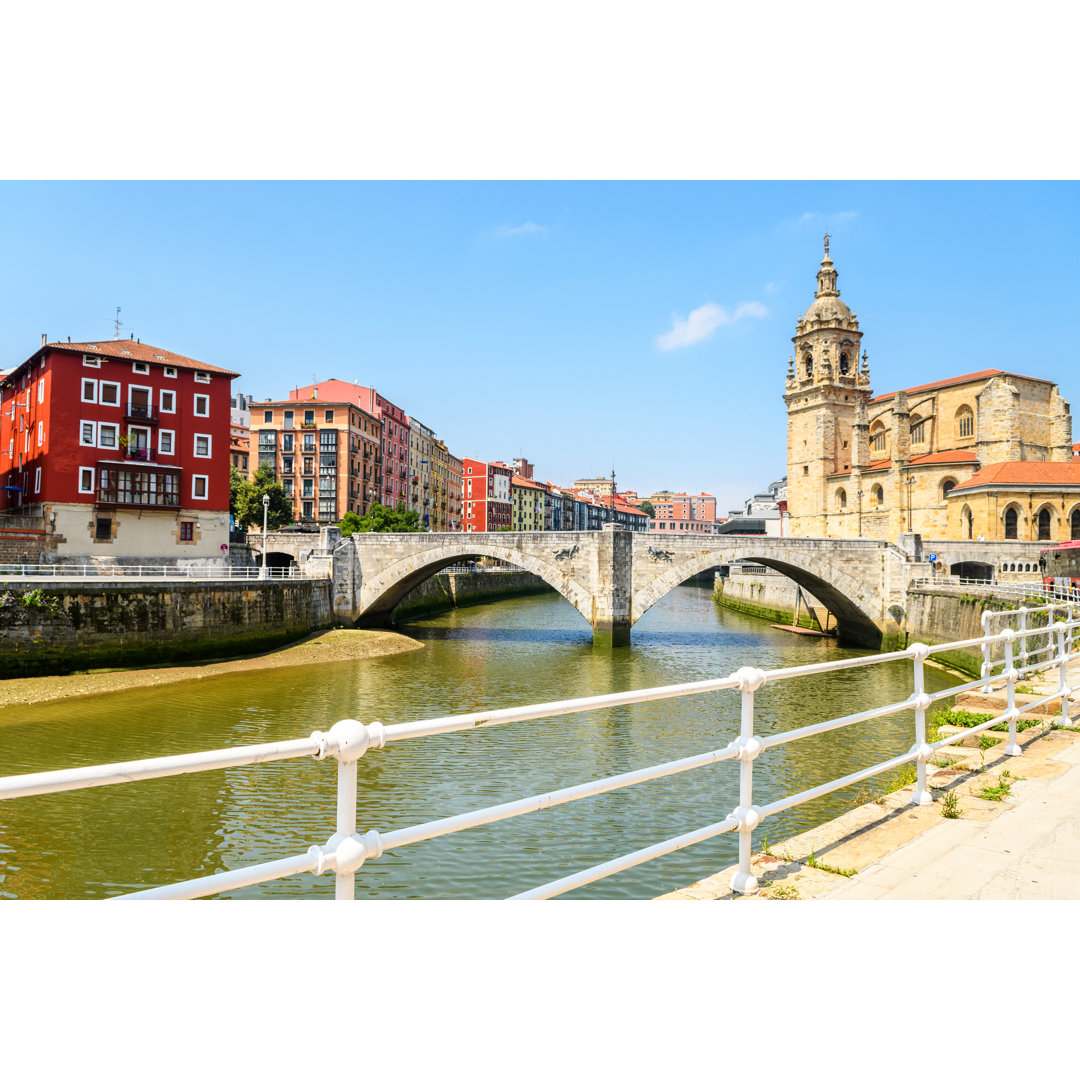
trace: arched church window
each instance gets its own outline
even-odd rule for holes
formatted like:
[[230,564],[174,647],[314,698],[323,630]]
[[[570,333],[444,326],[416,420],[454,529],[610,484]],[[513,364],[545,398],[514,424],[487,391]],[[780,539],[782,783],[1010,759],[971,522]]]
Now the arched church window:
[[804,354],[805,369],[806,377],[809,378],[813,378],[813,358],[812,353],[808,353]]
[[845,489],[842,488],[837,491],[836,498],[836,502],[838,509],[842,510],[846,508],[847,498]]
[[871,446],[872,450],[879,453],[883,453],[886,451],[887,435],[887,430],[884,424],[880,420],[872,426],[870,433]]
[[969,507],[965,507],[963,513],[964,531],[968,540],[973,539],[973,517],[972,512]]
[[884,495],[882,485],[874,485],[872,492],[872,502],[874,506],[880,507],[884,506]]
[[947,494],[956,487],[956,482],[953,478],[948,478],[943,481],[941,492],[943,500],[949,495]]
[[1039,512],[1038,519],[1038,540],[1051,540],[1051,518],[1050,511],[1045,507]]
[[1073,540],[1080,540],[1080,509],[1077,509],[1072,512],[1070,519],[1070,538]]
[[1017,539],[1018,516],[1016,508],[1010,507],[1006,510],[1004,519],[1005,525],[1005,539]]
[[839,365],[840,374],[844,375],[849,374],[850,362],[848,353],[842,352],[840,356]]
[[927,425],[925,420],[916,414],[911,417],[911,443],[917,445],[926,443]]
[[956,433],[958,438],[966,438],[973,437],[974,433],[974,414],[970,406],[964,405],[957,410],[956,417]]

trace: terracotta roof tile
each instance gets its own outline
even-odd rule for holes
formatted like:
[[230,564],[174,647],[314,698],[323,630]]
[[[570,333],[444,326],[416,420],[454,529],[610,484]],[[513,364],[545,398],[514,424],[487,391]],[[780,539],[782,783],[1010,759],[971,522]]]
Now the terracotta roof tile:
[[1075,486],[1080,487],[1080,462],[1004,462],[988,466],[975,473],[971,478],[956,486],[953,491],[965,490],[977,487],[1005,485]]
[[135,361],[146,362],[226,375],[234,378],[239,377],[238,373],[199,361],[144,343],[127,340],[109,340],[105,341],[76,343],[66,342],[49,342],[42,348]]
[[[1001,375],[1012,375],[1034,381],[1048,383],[1053,381],[1030,376],[1021,375],[996,369],[986,369],[981,371],[907,388],[904,392],[908,395],[916,394],[971,382],[978,381]],[[871,403],[885,402],[895,397],[897,390],[872,398]]]

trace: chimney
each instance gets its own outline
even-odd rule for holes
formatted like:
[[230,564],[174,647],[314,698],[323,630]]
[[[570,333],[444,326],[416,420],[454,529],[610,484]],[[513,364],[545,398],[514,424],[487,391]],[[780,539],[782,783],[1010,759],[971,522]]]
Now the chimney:
[[132,340],[134,338],[133,331],[130,336]]
[[44,347],[46,343],[47,337],[46,333],[41,333],[41,346]]

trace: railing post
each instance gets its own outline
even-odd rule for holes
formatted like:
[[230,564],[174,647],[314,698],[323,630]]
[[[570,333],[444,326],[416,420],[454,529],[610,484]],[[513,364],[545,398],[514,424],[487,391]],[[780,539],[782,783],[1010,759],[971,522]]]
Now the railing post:
[[910,802],[915,805],[930,805],[934,801],[927,785],[926,768],[932,749],[926,741],[926,713],[932,699],[925,693],[924,662],[929,654],[929,647],[923,643],[916,643],[908,649],[908,654],[913,660],[913,689],[912,700],[915,710],[915,743],[913,749],[916,755],[917,782]]
[[[1022,606],[1019,610],[1019,631],[1022,635],[1027,628],[1027,619],[1028,609]],[[1027,663],[1027,647],[1028,637],[1021,637],[1020,652],[1021,667],[1025,667]]]
[[761,819],[760,809],[753,804],[753,761],[762,751],[762,741],[754,736],[754,693],[766,681],[766,673],[760,669],[744,667],[734,673],[733,677],[739,680],[738,687],[741,692],[741,713],[740,734],[736,742],[740,767],[739,805],[731,814],[738,821],[739,849],[738,868],[731,879],[733,892],[746,895],[758,892],[758,881],[751,868],[753,829]]
[[[357,760],[353,759],[348,761],[338,760],[337,799],[335,831],[340,838],[351,837],[356,834],[356,812]],[[347,900],[351,901],[355,899],[355,870],[335,871],[335,900]]]
[[[1015,685],[1018,677],[1018,673],[1015,665],[1014,648],[1015,632],[1007,630],[1002,632],[1005,636],[1005,653],[1006,661],[1004,674],[1006,679],[1006,695],[1009,741],[1004,752],[1007,756],[1020,756],[1023,752],[1017,741],[1017,729],[1016,724],[1017,716],[1015,702]],[[1026,613],[1026,609],[1021,609],[1022,615]],[[1025,621],[1022,616],[1021,623]]]
[[[983,661],[980,671],[980,678],[986,680],[990,675],[992,670],[991,651],[991,644],[988,639],[982,646],[983,656]],[[990,631],[991,611],[984,610],[981,617],[981,622],[984,638],[990,639]]]
[[1058,630],[1058,649],[1060,712],[1059,721],[1062,726],[1073,727],[1069,714],[1069,690],[1067,667],[1070,657],[1070,643],[1073,630],[1067,626],[1072,620],[1072,611],[1071,604],[1065,604],[1065,621]]

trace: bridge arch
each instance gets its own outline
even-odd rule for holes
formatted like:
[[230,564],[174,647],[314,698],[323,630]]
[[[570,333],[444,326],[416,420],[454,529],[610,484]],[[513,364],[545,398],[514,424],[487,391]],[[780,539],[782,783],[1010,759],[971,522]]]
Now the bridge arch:
[[411,549],[407,555],[388,564],[369,577],[365,575],[361,583],[361,610],[358,623],[386,622],[393,610],[414,588],[446,567],[465,560],[484,557],[495,558],[535,574],[559,593],[577,609],[582,616],[591,622],[594,604],[591,592],[574,579],[570,567],[558,562],[539,557],[516,546],[491,542],[486,534],[462,534],[461,543],[442,543],[432,550]]
[[864,589],[857,580],[838,567],[822,564],[821,558],[795,551],[784,551],[782,558],[776,549],[762,550],[749,543],[745,548],[735,548],[724,551],[705,551],[675,559],[671,567],[662,571],[632,595],[631,622],[636,623],[652,605],[688,578],[718,564],[743,560],[754,562],[777,570],[804,588],[825,606],[836,620],[838,640],[869,648],[880,648],[882,632],[873,615],[861,599]]

